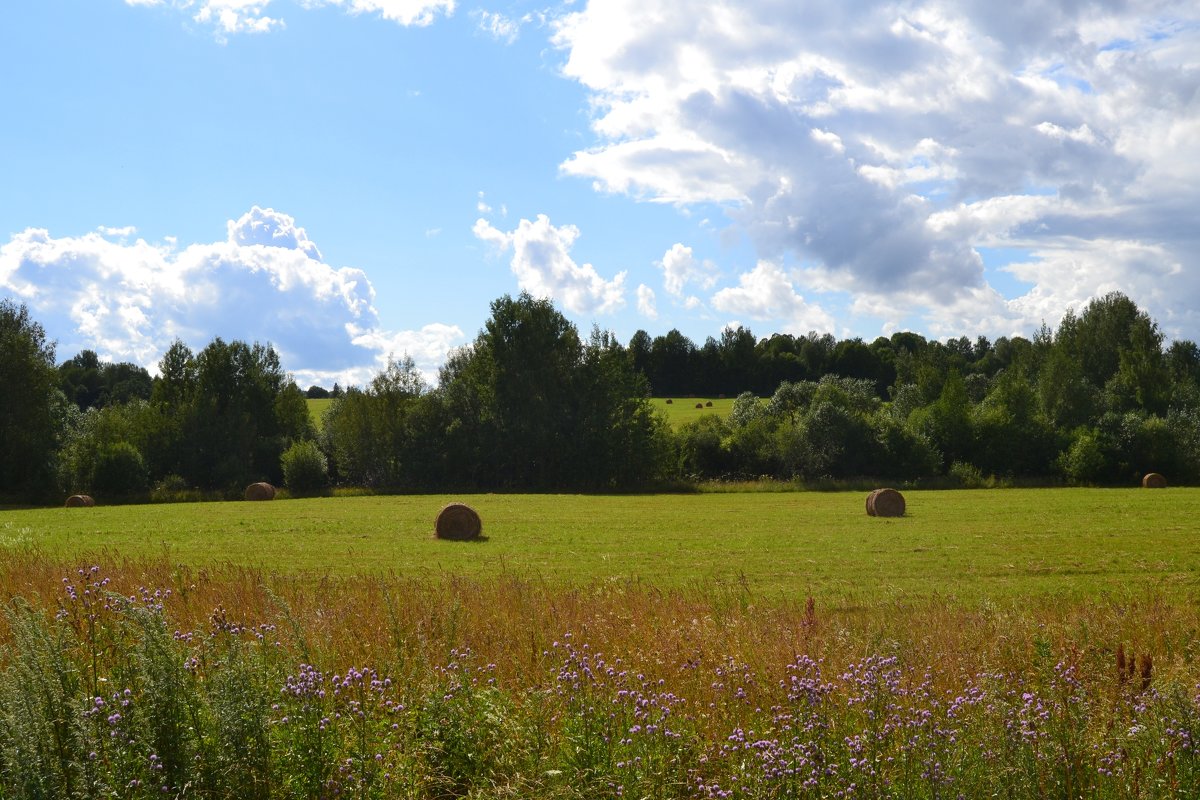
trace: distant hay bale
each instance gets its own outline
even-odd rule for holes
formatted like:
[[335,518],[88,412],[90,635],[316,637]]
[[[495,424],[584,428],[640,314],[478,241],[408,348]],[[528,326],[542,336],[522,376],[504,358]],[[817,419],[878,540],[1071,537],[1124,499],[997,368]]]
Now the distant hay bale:
[[704,405],[701,403],[696,403],[695,406],[696,409],[703,409]]
[[1156,472],[1152,472],[1145,475],[1142,481],[1142,488],[1166,488],[1167,482],[1164,476]]
[[713,406],[713,402],[712,401],[708,401],[705,403],[705,407],[711,407]]
[[463,541],[477,538],[481,535],[482,525],[480,517],[474,509],[464,503],[452,503],[442,508],[438,514],[435,523],[435,534],[437,538],[442,539]]
[[249,501],[268,501],[274,499],[276,492],[275,487],[269,483],[265,482],[256,482],[246,487],[245,492],[245,499]]
[[665,404],[673,404],[673,400],[671,398],[667,398],[665,401]]
[[91,507],[95,506],[95,502],[92,496],[77,494],[68,497],[65,503],[65,507],[70,508],[87,507]]
[[895,489],[887,488],[881,488],[873,491],[868,495],[866,503],[868,515],[883,517],[900,517],[904,515],[906,509],[906,505],[903,495]]
[[726,399],[726,398],[725,394],[719,394],[718,397],[718,399]]

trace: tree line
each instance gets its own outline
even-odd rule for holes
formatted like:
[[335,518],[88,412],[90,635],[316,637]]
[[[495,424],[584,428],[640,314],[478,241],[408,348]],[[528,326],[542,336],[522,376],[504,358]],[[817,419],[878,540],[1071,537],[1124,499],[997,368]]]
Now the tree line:
[[[929,340],[911,332],[864,341],[815,334],[758,338],[741,326],[697,346],[675,329],[654,339],[639,330],[626,345],[598,328],[585,338],[550,302],[523,295],[499,298],[474,342],[452,353],[431,387],[408,357],[391,361],[367,386],[336,388],[319,430],[310,417],[305,400],[326,390],[297,388],[270,345],[215,339],[197,353],[178,340],[164,354],[155,378],[137,365],[104,363],[89,350],[56,365],[54,345],[24,306],[0,300],[0,497],[10,502],[41,502],[84,490],[103,499],[176,497],[189,491],[232,494],[251,482],[289,483],[300,493],[334,484],[386,490],[630,490],[676,486],[703,479],[772,478],[815,481],[875,478],[899,482],[974,485],[996,480],[1125,485],[1147,471],[1161,471],[1177,484],[1200,481],[1200,348],[1185,339],[1166,346],[1160,328],[1126,296],[1113,292],[1027,338]],[[709,415],[675,430],[651,408],[650,396],[720,395],[737,395],[731,415]]]

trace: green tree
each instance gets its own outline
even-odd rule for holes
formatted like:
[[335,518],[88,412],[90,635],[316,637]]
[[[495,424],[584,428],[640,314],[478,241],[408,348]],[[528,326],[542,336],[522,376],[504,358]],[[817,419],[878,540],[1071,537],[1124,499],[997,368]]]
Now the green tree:
[[442,371],[438,389],[425,410],[444,426],[447,478],[454,483],[530,489],[635,485],[666,466],[663,422],[649,410],[646,384],[632,369],[628,357],[611,336],[597,332],[585,346],[573,325],[547,301],[524,294],[515,299],[505,296],[492,303],[492,315],[472,345],[453,354]]
[[301,497],[315,495],[323,491],[328,484],[328,472],[326,458],[316,443],[311,440],[295,441],[281,456],[281,467],[285,485],[294,496]]
[[0,494],[16,499],[43,499],[56,493],[55,457],[61,417],[56,401],[58,381],[53,343],[47,341],[42,326],[30,318],[27,307],[0,299],[0,454]]

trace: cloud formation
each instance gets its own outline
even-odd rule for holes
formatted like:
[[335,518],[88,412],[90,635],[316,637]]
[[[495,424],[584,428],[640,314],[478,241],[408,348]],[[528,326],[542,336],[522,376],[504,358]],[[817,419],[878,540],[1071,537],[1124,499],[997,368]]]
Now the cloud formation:
[[[194,22],[212,27],[219,37],[247,33],[265,33],[284,25],[283,18],[268,16],[268,9],[272,4],[281,5],[277,0],[124,0],[128,6],[159,6],[173,8],[187,13]],[[352,14],[376,14],[382,18],[406,26],[426,26],[432,24],[439,14],[451,15],[455,8],[455,0],[302,0],[301,6],[307,8],[326,6],[339,7]]]
[[739,276],[739,286],[721,289],[712,296],[712,305],[716,310],[764,321],[779,321],[783,323],[782,331],[798,335],[813,331],[832,331],[834,324],[833,318],[817,305],[808,304],[796,291],[792,283],[780,267],[768,261],[760,261],[753,270]]
[[416,331],[382,331],[374,307],[374,290],[364,271],[328,266],[304,229],[286,214],[256,207],[227,224],[227,240],[178,248],[174,243],[152,244],[140,238],[130,243],[132,228],[105,228],[79,237],[54,237],[45,229],[27,229],[0,246],[0,291],[26,304],[59,345],[59,358],[68,358],[84,348],[96,350],[104,359],[136,362],[153,370],[166,347],[177,337],[197,349],[217,337],[272,343],[300,382],[363,383],[393,354],[410,353],[424,372],[432,376],[451,348],[465,339],[460,328],[435,323]]
[[664,271],[664,287],[668,293],[677,298],[682,298],[684,290],[689,283],[695,283],[705,290],[714,286],[718,278],[715,265],[707,260],[699,262],[693,257],[693,249],[677,242],[664,255],[662,260],[655,265]]
[[[1200,193],[1200,10],[1182,1],[1063,3],[1042,0],[1000,5],[984,0],[832,4],[815,0],[720,0],[700,7],[677,0],[609,0],[590,4],[559,19],[554,41],[566,52],[565,73],[592,92],[595,141],[563,162],[562,172],[590,179],[598,189],[656,202],[725,204],[736,227],[749,235],[763,261],[713,297],[712,306],[795,314],[776,264],[789,260],[801,265],[791,276],[808,296],[829,294],[882,326],[917,315],[932,329],[988,324],[987,334],[1027,330],[1114,287],[1126,291],[1173,331],[1198,336],[1200,231],[1194,220]],[[1023,296],[1003,297],[990,283],[979,248],[1022,248],[1033,255],[1008,271],[1034,286]],[[668,292],[683,290],[663,261]]]
[[554,226],[546,215],[538,215],[535,221],[521,219],[517,228],[508,232],[500,231],[484,218],[477,219],[472,231],[477,238],[494,246],[502,252],[512,249],[511,269],[517,277],[520,289],[538,298],[548,298],[577,314],[610,314],[624,307],[626,271],[620,272],[611,280],[604,280],[591,264],[577,264],[569,254],[581,232],[574,225]]

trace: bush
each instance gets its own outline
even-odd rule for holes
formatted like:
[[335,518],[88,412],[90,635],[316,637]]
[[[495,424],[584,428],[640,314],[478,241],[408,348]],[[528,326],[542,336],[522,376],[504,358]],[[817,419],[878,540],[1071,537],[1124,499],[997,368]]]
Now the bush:
[[148,484],[148,472],[143,457],[136,447],[127,442],[119,442],[102,447],[97,454],[91,483],[94,491],[101,496],[130,496],[144,491]]
[[326,458],[314,441],[306,440],[293,443],[281,456],[281,465],[286,486],[293,496],[303,496],[319,494],[328,485],[328,467]]

